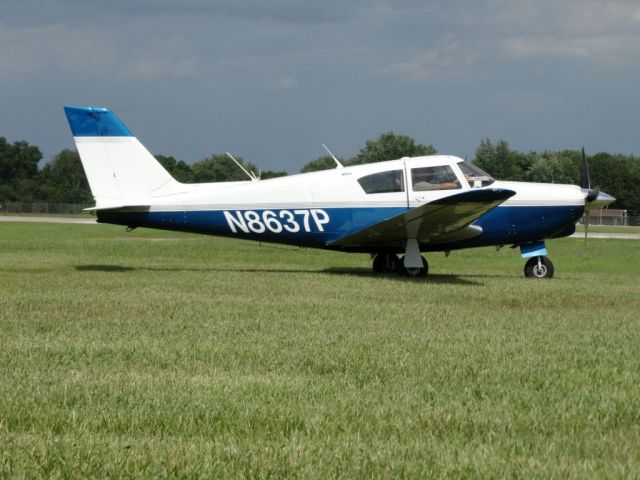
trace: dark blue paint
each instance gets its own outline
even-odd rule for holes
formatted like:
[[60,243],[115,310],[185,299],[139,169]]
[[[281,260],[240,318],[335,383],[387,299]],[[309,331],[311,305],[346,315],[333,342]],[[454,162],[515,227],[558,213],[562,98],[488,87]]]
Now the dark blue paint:
[[[209,211],[129,212],[114,210],[98,211],[98,221],[102,223],[110,223],[136,227],[156,228],[271,242],[321,248],[327,248],[330,243],[374,224],[395,216],[407,210],[403,207],[371,208],[327,208],[323,209],[330,217],[330,222],[323,226],[324,231],[320,231],[312,220],[310,224],[312,231],[291,233],[284,230],[280,233],[266,232],[259,234],[254,233],[232,232],[222,210]],[[559,236],[571,230],[576,221],[582,216],[583,206],[500,206],[488,212],[473,224],[482,227],[483,233],[477,237],[464,241],[433,245],[423,244],[419,247],[424,251],[440,251],[491,245],[518,244]],[[373,247],[358,250],[377,250]],[[260,214],[265,210],[253,210]],[[227,210],[233,212],[238,210]]]

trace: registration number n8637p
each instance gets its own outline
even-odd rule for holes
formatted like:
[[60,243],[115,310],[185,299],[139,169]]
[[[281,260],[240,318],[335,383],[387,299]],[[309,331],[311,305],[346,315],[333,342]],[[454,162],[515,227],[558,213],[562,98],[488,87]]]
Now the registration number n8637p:
[[264,210],[260,211],[250,210],[246,210],[224,211],[224,215],[230,229],[234,233],[242,232],[245,233],[264,233],[267,231],[274,233],[280,233],[284,231],[291,233],[319,231],[324,233],[324,227],[330,220],[329,214],[325,210],[319,209],[301,209],[285,210]]

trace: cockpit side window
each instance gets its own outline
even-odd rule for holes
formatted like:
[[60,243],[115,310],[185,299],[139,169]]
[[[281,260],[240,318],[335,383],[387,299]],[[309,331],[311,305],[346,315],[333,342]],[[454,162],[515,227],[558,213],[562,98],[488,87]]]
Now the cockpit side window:
[[414,191],[443,190],[452,189],[460,189],[461,185],[452,168],[446,164],[441,166],[435,166],[416,168],[411,169],[412,185]]
[[488,174],[482,170],[480,168],[465,161],[457,164],[461,170],[470,187],[475,188],[484,187],[494,183],[495,180]]
[[403,170],[393,170],[391,171],[381,172],[365,176],[358,179],[359,184],[367,194],[401,192],[405,191]]

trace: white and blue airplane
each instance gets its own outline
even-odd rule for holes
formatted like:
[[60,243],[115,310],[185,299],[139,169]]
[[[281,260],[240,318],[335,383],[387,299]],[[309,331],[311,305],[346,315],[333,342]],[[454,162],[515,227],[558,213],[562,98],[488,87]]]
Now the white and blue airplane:
[[615,198],[591,188],[584,154],[582,186],[499,181],[456,156],[440,155],[406,158],[343,168],[338,160],[335,169],[263,180],[259,180],[250,174],[247,181],[187,184],[176,181],[113,113],[106,108],[66,106],[65,111],[96,205],[93,209],[100,223],[123,225],[130,229],[141,227],[181,231],[350,252],[371,253],[374,272],[392,272],[412,276],[425,276],[429,269],[422,252],[444,252],[473,247],[510,245],[519,247],[522,257],[528,259],[524,269],[525,277],[552,278],[555,268],[547,256],[545,240],[574,234],[576,223],[586,212],[612,203]]

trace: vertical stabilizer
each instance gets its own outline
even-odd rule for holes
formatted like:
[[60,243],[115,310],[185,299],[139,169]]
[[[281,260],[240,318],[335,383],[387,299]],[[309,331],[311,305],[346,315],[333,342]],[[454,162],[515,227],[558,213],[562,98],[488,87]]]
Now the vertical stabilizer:
[[65,112],[93,195],[98,207],[111,205],[136,204],[147,204],[155,199],[182,192],[181,184],[174,179],[116,116],[106,108],[65,106]]

